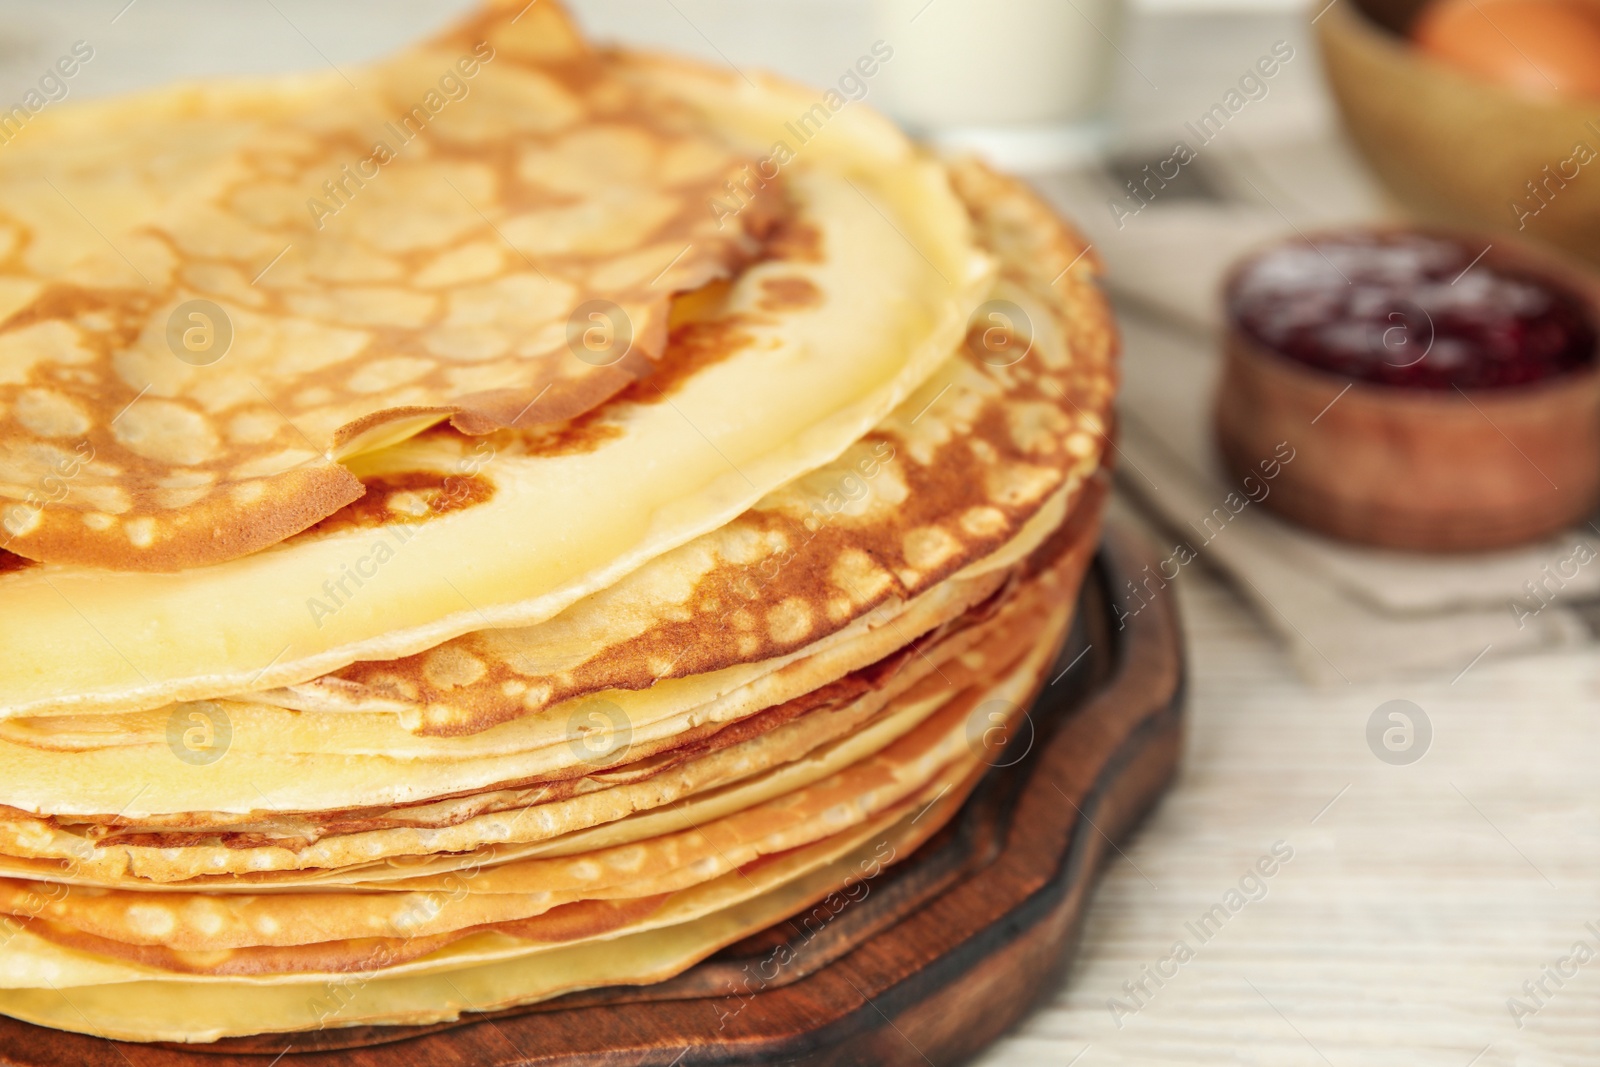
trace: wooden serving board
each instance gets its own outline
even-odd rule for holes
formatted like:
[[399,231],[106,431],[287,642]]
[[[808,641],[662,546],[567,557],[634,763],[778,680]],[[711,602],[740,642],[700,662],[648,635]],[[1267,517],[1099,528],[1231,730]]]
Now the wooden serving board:
[[1181,637],[1171,592],[1118,621],[1116,593],[1153,561],[1146,548],[1113,527],[1085,582],[1075,627],[1029,716],[1034,736],[1015,735],[1028,754],[990,770],[954,820],[908,859],[885,870],[819,927],[785,923],[737,943],[665,984],[584,992],[525,1008],[430,1027],[337,1029],[188,1046],[127,1044],[49,1030],[0,1017],[0,1063],[12,1067],[270,1067],[281,1055],[284,1067],[421,1067],[431,1065],[588,1067],[722,1065],[955,1065],[976,1053],[1016,1022],[1063,967],[1077,940],[1090,892],[1114,841],[1127,834],[1155,803],[1176,771],[1181,747],[1184,677]]

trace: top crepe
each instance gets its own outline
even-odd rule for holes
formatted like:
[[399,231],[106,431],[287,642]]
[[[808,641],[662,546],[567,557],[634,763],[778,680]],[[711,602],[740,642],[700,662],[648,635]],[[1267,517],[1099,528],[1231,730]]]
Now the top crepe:
[[593,408],[648,371],[663,352],[672,296],[735,272],[758,250],[776,196],[727,218],[707,208],[748,162],[680,103],[623,74],[615,58],[588,50],[554,6],[500,5],[431,44],[350,74],[176,88],[49,111],[0,157],[0,544],[23,557],[117,569],[171,571],[234,558],[279,542],[363,495],[362,483],[339,461],[410,436],[446,418],[467,434],[559,421]]
[[[472,439],[443,427],[408,437],[348,458],[349,473],[386,490],[266,550],[170,574],[119,572],[60,562],[0,570],[0,641],[10,653],[0,668],[0,717],[56,709],[116,711],[300,683],[355,661],[408,656],[475,629],[534,625],[689,540],[721,527],[773,490],[839,457],[952,358],[991,283],[995,262],[975,244],[972,223],[942,166],[922,155],[894,126],[863,108],[839,112],[782,173],[783,225],[755,262],[728,281],[676,301],[673,316],[697,327],[663,359],[663,369],[581,418],[541,427],[507,429]],[[687,66],[653,65],[612,58],[620,80],[692,114],[746,152],[760,152],[812,99],[811,92],[755,75],[752,82]]]

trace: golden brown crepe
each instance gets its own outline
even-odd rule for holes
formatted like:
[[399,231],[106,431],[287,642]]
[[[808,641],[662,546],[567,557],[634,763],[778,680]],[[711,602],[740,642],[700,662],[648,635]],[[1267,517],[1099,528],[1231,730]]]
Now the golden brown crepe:
[[622,77],[547,5],[511,22],[521,5],[506,5],[390,61],[351,72],[354,89],[335,74],[164,90],[46,115],[0,159],[7,269],[0,291],[0,406],[0,483],[14,502],[2,510],[5,547],[31,558],[139,570],[179,570],[239,556],[280,541],[362,495],[363,486],[339,461],[444,420],[467,433],[561,421],[593,408],[648,371],[663,354],[672,296],[736,271],[759,251],[778,198],[721,221],[704,208],[750,161],[679,107]]
[[[0,570],[0,640],[13,654],[0,664],[0,718],[63,711],[117,712],[299,683],[356,661],[413,655],[471,630],[532,625],[613,584],[650,560],[726,523],[780,486],[835,460],[949,360],[992,276],[993,261],[975,245],[970,220],[942,167],[922,156],[894,129],[864,111],[844,113],[785,178],[791,224],[805,227],[811,238],[754,263],[688,315],[693,328],[721,339],[672,346],[665,371],[581,419],[530,431],[505,430],[475,438],[442,428],[348,458],[349,469],[383,495],[266,550],[169,575],[52,564]],[[683,103],[723,109],[726,124],[779,125],[800,91],[763,83],[761,89]],[[770,304],[772,285],[809,287],[816,299]]]

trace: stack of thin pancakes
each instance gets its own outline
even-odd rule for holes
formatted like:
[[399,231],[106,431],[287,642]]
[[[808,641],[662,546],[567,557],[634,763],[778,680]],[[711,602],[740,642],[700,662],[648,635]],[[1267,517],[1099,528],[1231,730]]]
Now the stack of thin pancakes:
[[1114,377],[1115,336],[1085,245],[1024,188],[975,164],[936,161],[864,106],[773,80],[585,45],[556,7],[516,0],[385,63],[341,74],[178,88],[43,113],[0,156],[0,916],[0,1013],[120,1040],[196,1041],[335,1026],[428,1023],[600,986],[657,982],[747,935],[858,887],[937,831],[998,756],[1060,646],[1097,534]]

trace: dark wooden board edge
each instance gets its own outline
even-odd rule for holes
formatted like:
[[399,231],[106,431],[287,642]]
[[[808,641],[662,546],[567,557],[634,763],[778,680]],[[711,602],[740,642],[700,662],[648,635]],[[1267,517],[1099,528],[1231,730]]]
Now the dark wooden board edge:
[[1184,672],[1181,633],[1171,593],[1119,621],[1111,609],[1120,588],[1154,560],[1146,546],[1113,526],[1083,588],[1078,619],[1051,678],[1076,661],[1056,688],[1046,683],[1029,716],[1040,732],[1026,759],[989,773],[955,820],[911,857],[876,878],[859,908],[845,911],[805,948],[804,960],[754,992],[735,978],[785,940],[782,926],[729,948],[666,984],[585,992],[542,1004],[429,1028],[372,1028],[248,1039],[209,1046],[140,1045],[54,1031],[0,1017],[0,1065],[17,1067],[266,1067],[287,1050],[294,1067],[413,1067],[424,1064],[547,1065],[594,1067],[617,1065],[763,1064],[852,1065],[957,1063],[980,1051],[1024,1015],[1070,957],[1095,880],[1112,842],[1126,835],[1155,803],[1176,771],[1182,743]]

